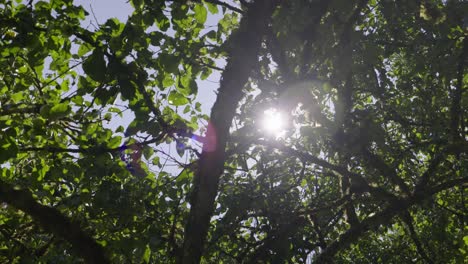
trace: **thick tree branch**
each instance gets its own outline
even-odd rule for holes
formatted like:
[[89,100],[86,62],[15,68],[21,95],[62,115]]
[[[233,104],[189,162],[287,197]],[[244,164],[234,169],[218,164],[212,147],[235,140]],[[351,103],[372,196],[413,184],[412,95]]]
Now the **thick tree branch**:
[[163,129],[163,133],[166,133],[169,127],[169,126],[165,120],[164,120],[160,111],[156,106],[153,99],[142,84],[138,84],[138,90],[143,96],[145,102],[147,106],[151,111],[157,120],[160,125],[161,125]]
[[451,124],[450,126],[452,141],[457,141],[460,137],[460,127],[461,115],[462,111],[461,111],[463,87],[463,79],[465,70],[465,66],[467,62],[468,46],[468,38],[465,37],[463,44],[463,49],[460,55],[457,67],[457,84],[452,92],[451,90],[452,95],[451,116]]
[[[94,154],[109,153],[122,151],[128,149],[135,147],[139,147],[144,146],[162,141],[165,135],[164,132],[156,137],[145,141],[132,143],[133,144],[125,144],[119,147],[113,148],[100,147],[84,148],[62,148],[50,146],[36,147],[20,147],[18,152],[28,152],[43,151],[53,153],[81,153]],[[176,130],[174,133],[178,133]]]
[[110,263],[105,254],[102,246],[95,241],[92,237],[85,233],[81,227],[67,218],[57,210],[53,208],[39,204],[28,190],[18,190],[9,184],[0,180],[0,200],[7,203],[16,208],[23,211],[31,216],[34,220],[38,222],[43,229],[55,235],[64,239],[71,244],[72,248],[76,254],[80,256],[89,263]]
[[444,148],[436,153],[432,160],[430,162],[426,170],[420,178],[416,186],[416,192],[420,191],[426,188],[429,182],[431,177],[435,172],[440,163],[450,154],[455,154],[457,155],[463,153],[468,153],[468,141],[457,141],[452,144],[448,145]]
[[386,209],[362,221],[362,222],[341,235],[339,239],[330,244],[318,257],[316,263],[332,263],[333,256],[341,250],[360,239],[365,233],[382,225],[387,225],[391,223],[393,218],[399,214],[405,211],[412,206],[420,203],[437,193],[441,191],[446,190],[458,185],[468,184],[468,177],[465,177],[445,182],[435,186],[431,189],[416,193],[412,196],[404,200],[396,201],[392,202]]
[[311,23],[312,27],[307,27],[304,33],[303,32],[304,38],[304,51],[302,57],[303,65],[301,65],[300,74],[298,74],[302,77],[309,73],[310,67],[310,62],[313,55],[313,50],[312,46],[315,41],[316,34],[322,19],[326,14],[331,1],[326,0],[322,0],[315,3],[311,8],[314,13],[314,19]]
[[[361,174],[355,173],[348,170],[344,167],[333,164],[327,161],[315,156],[305,152],[300,151],[288,146],[286,146],[276,142],[274,143],[272,142],[268,144],[290,155],[295,156],[303,160],[335,172],[341,175],[348,175],[352,182],[351,188],[351,192],[355,193],[359,193],[368,192],[374,195],[376,198],[388,201],[393,201],[397,199],[395,195],[389,192],[382,188],[374,186],[371,186]],[[262,144],[262,140],[256,143]],[[267,144],[265,141],[263,144]]]
[[255,68],[263,36],[266,32],[269,20],[275,7],[279,1],[265,0],[257,0],[249,9],[246,14],[241,20],[239,28],[230,38],[227,45],[229,54],[227,64],[222,76],[217,98],[212,110],[203,150],[194,179],[192,194],[190,201],[191,206],[188,221],[185,228],[185,237],[183,249],[182,263],[199,263],[203,252],[210,221],[214,208],[214,203],[218,188],[219,179],[223,171],[225,159],[225,148],[229,135],[229,130],[236,111],[237,106],[243,95],[242,89],[247,82],[253,68]]
[[413,220],[409,212],[405,212],[401,214],[401,218],[408,228],[409,234],[415,245],[418,252],[425,261],[430,264],[433,264],[434,262],[427,254],[423,247],[421,242],[417,234],[413,224]]
[[3,116],[17,114],[38,114],[42,105],[40,104],[33,104],[29,105],[26,107],[18,107],[20,104],[16,105],[5,105],[0,108],[0,116]]
[[[335,119],[338,128],[336,134],[341,140],[346,140],[345,131],[349,130],[352,127],[350,115],[353,104],[353,97],[354,89],[352,81],[352,73],[350,69],[346,74],[346,80],[344,85],[338,86],[338,105],[336,106]],[[352,226],[353,226],[359,223],[359,219],[357,216],[355,208],[350,199],[349,202],[345,204],[345,213],[347,222]],[[340,180],[341,190],[341,194],[343,197],[351,193],[351,180],[349,174],[346,173],[341,175]],[[351,156],[348,151],[338,151],[338,158],[340,163],[344,166],[349,167]],[[351,52],[346,52],[342,58],[346,61],[352,61],[351,56]],[[351,46],[345,45],[344,46],[343,50],[347,50]],[[349,34],[344,34],[346,39],[349,41]],[[337,150],[340,150],[340,146],[338,146]],[[337,70],[341,68],[337,66]]]
[[282,75],[282,77],[286,83],[291,82],[289,81],[293,80],[294,74],[290,66],[288,65],[286,52],[285,52],[272,29],[270,29],[267,35],[267,44],[270,51],[273,59],[276,63]]
[[268,259],[268,257],[271,253],[269,252],[275,252],[274,259],[271,261],[274,263],[282,263],[286,262],[285,258],[286,256],[280,252],[277,252],[282,250],[281,246],[285,246],[289,248],[290,245],[284,242],[289,237],[294,235],[298,232],[301,227],[305,225],[307,221],[306,217],[300,216],[294,219],[287,224],[283,224],[275,230],[271,230],[266,238],[262,241],[262,245],[256,249],[252,255],[247,263],[262,263],[262,260]]
[[381,176],[388,177],[388,178],[391,182],[397,185],[406,195],[410,195],[410,190],[408,186],[400,176],[398,175],[396,170],[388,165],[383,158],[373,153],[366,149],[365,149],[361,152],[363,152],[363,157],[370,167],[374,167],[383,175]]

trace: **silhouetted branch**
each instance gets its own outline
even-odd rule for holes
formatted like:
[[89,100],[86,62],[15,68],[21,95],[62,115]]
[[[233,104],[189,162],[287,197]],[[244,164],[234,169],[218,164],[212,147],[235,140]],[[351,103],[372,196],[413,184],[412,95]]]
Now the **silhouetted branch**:
[[222,6],[232,11],[237,12],[243,14],[244,12],[244,11],[236,7],[224,2],[217,0],[205,0],[206,2],[211,3],[213,4]]
[[416,246],[416,248],[418,252],[425,261],[430,264],[433,264],[434,262],[433,260],[429,258],[424,249],[420,240],[419,239],[413,224],[413,220],[409,212],[406,212],[402,213],[401,218],[405,224],[406,224],[411,238]]
[[385,226],[391,223],[394,217],[403,212],[413,205],[418,204],[422,202],[438,192],[449,189],[455,186],[466,184],[468,183],[468,177],[465,177],[445,182],[422,192],[417,192],[412,196],[406,199],[393,202],[385,209],[378,213],[361,221],[362,222],[344,233],[336,240],[327,247],[318,257],[316,263],[330,263],[334,255],[339,251],[347,247],[352,243],[356,242],[363,234],[378,227],[383,225]]
[[105,255],[103,247],[95,241],[92,237],[85,233],[78,223],[73,222],[56,209],[39,204],[28,190],[19,190],[7,183],[0,180],[0,200],[30,215],[33,219],[39,223],[41,227],[45,230],[54,234],[64,239],[71,244],[72,248],[76,254],[84,258],[89,263],[110,263],[108,259]]

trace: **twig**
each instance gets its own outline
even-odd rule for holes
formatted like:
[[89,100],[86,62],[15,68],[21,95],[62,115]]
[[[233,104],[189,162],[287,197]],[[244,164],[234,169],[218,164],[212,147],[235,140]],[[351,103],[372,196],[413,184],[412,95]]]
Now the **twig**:
[[232,11],[237,12],[241,14],[244,14],[244,12],[243,10],[229,4],[218,0],[203,0],[206,2],[211,3],[213,4],[222,6]]

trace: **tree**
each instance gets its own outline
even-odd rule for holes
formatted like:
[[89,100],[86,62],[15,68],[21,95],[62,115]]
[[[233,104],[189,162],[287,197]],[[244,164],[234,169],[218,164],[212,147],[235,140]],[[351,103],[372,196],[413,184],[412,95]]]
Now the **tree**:
[[[354,263],[462,263],[468,252],[467,208],[468,167],[467,26],[467,4],[462,1],[341,0],[169,1],[131,0],[134,11],[126,22],[113,18],[91,30],[81,22],[90,14],[71,0],[0,2],[0,131],[0,202],[1,262],[118,263]],[[196,99],[200,82],[216,71],[222,74],[210,117],[203,113]],[[286,121],[280,131],[267,132],[260,124],[264,114],[273,114],[278,126],[281,115]],[[210,15],[218,18],[216,28],[206,24]]]

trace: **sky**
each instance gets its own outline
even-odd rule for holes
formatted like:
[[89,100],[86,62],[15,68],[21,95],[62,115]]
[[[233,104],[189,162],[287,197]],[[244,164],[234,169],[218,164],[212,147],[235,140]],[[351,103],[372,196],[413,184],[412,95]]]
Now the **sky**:
[[[103,23],[109,18],[113,17],[117,18],[122,21],[125,21],[132,11],[132,8],[128,2],[128,0],[76,0],[73,2],[77,5],[82,5],[86,10],[90,11],[91,6],[93,11],[99,23]],[[89,12],[88,20],[90,17],[92,20],[93,13]]]

